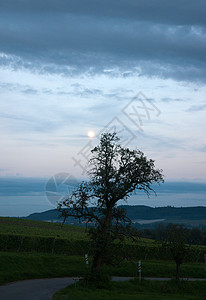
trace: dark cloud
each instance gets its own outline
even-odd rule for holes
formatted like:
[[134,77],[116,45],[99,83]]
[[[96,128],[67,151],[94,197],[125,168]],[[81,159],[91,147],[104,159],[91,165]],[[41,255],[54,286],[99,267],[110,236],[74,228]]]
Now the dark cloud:
[[30,13],[30,12],[37,13],[49,13],[51,14],[64,13],[102,17],[108,18],[112,18],[147,21],[158,23],[185,25],[191,25],[195,24],[202,25],[206,25],[205,10],[206,12],[206,4],[205,0],[198,0],[194,1],[190,0],[175,0],[171,1],[159,0],[106,0],[68,0],[46,0],[42,1],[38,0],[35,1],[31,0],[23,0],[19,1],[9,0],[1,0],[0,7],[1,11],[7,12],[8,11]]
[[164,102],[168,102],[166,103],[173,102],[184,102],[184,100],[179,98],[172,98],[168,97],[166,98],[162,98],[161,101]]
[[[5,126],[12,132],[21,133],[26,132],[24,133],[35,132],[45,132],[47,133],[56,130],[56,126],[55,122],[54,122],[36,117],[31,116],[20,115],[16,115],[11,113],[9,114],[1,113],[0,115],[0,119],[4,121]],[[6,120],[9,122],[5,122]]]
[[25,112],[14,112],[6,113],[0,112],[0,118],[2,125],[9,133],[13,133],[28,134],[36,132],[49,134],[50,133],[55,133],[56,131],[69,126],[83,122],[80,119],[82,112],[80,111],[76,115],[68,109],[62,108],[57,106],[53,112],[53,109],[49,104],[45,104],[44,108],[41,109],[37,107],[32,106],[32,110],[25,110]]
[[79,72],[87,72],[91,74],[102,72],[110,76],[117,76],[128,77],[132,75],[143,76],[158,76],[166,78],[174,78],[178,80],[193,80],[204,81],[206,77],[206,47],[205,30],[206,20],[204,13],[206,6],[206,1],[175,1],[171,2],[162,0],[156,1],[96,1],[21,1],[17,2],[11,1],[1,1],[0,9],[0,36],[1,42],[0,51],[6,54],[0,57],[0,63],[10,65],[11,68],[22,68],[37,69],[45,73],[57,72],[69,75]]
[[38,94],[38,91],[35,89],[31,88],[27,88],[22,91],[24,94],[34,95]]
[[[206,145],[203,145],[199,150],[202,152],[206,152]],[[205,161],[205,163],[206,163],[206,162]]]
[[204,104],[198,105],[194,105],[190,107],[190,108],[185,111],[188,112],[196,112],[206,110],[206,103]]

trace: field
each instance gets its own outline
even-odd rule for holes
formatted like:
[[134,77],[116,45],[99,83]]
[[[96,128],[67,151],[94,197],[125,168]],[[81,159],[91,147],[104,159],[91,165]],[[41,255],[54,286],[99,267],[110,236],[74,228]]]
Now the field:
[[163,282],[164,281],[157,282],[153,281],[143,280],[140,282],[137,280],[132,280],[128,282],[120,282],[122,283],[113,282],[108,288],[98,289],[94,287],[85,287],[80,284],[75,288],[74,286],[70,286],[57,293],[54,297],[54,300],[102,300],[106,299],[113,300],[145,300],[156,299],[154,300],[169,299],[180,300],[185,299],[192,300],[196,299],[201,300],[205,299],[206,295],[205,282],[181,282],[177,284],[175,281]]
[[[60,255],[29,253],[24,253],[0,252],[0,263],[1,267],[0,276],[0,284],[16,280],[38,278],[73,276],[85,276],[89,271],[89,267],[85,266],[84,256],[74,256]],[[175,278],[175,264],[171,261],[142,260],[142,277],[168,277]],[[105,270],[112,276],[128,276],[134,277],[138,276],[138,260],[134,260],[133,262],[123,262],[120,266],[112,267],[105,267]],[[182,277],[187,277],[206,278],[206,276],[203,263],[183,263],[181,270]],[[90,264],[91,266],[91,259]]]
[[37,221],[32,221],[24,219],[18,218],[14,218],[0,217],[0,234],[9,234],[27,236],[34,236],[39,237],[37,236],[46,237],[56,237],[70,239],[85,239],[86,237],[84,228],[70,225],[70,226],[65,225],[62,227],[60,223],[53,223]]
[[[62,227],[57,223],[49,223],[37,221],[24,220],[16,218],[0,218],[0,284],[18,280],[38,278],[73,276],[85,276],[89,271],[92,255],[89,240],[84,228],[80,227],[65,225]],[[105,271],[112,276],[125,276],[138,277],[138,260],[142,259],[142,277],[175,277],[175,265],[166,250],[154,241],[144,239],[134,243],[130,241],[121,245],[121,251],[128,251],[128,260],[115,267],[105,267]],[[181,265],[181,277],[187,277],[206,278],[206,273],[204,270],[203,253],[206,253],[206,247],[198,247],[193,250],[194,257],[188,257],[187,261]],[[137,299],[135,293],[137,286],[135,282],[122,285],[115,283],[110,287],[113,291],[114,297],[109,299],[127,299],[125,295],[128,288],[127,284],[134,290],[128,295],[129,299]],[[82,291],[87,294],[91,291],[86,287],[79,287],[78,291],[72,287],[68,288],[71,299],[105,299],[108,292],[108,290],[95,291],[91,298],[81,298]],[[147,294],[154,293],[154,290],[159,291],[158,283],[151,283],[151,289]],[[89,253],[89,266],[85,266],[84,253]],[[179,292],[172,287],[168,287],[172,294],[177,295]],[[118,243],[114,245],[114,250],[120,249],[120,245]],[[143,281],[142,286],[138,287],[140,290],[148,284]],[[57,296],[57,299],[68,299],[63,296]],[[170,299],[179,299],[173,297]],[[148,298],[139,298],[142,299],[150,299]],[[145,293],[143,288],[142,293]],[[125,285],[125,292],[123,288]]]
[[[82,256],[86,253],[92,255],[90,247],[90,242],[84,228],[75,226],[65,225],[63,227],[58,223],[52,223],[37,221],[26,220],[15,218],[0,218],[0,251],[13,252],[32,252],[53,254],[76,255]],[[170,260],[171,256],[167,248],[166,248],[152,240],[144,239],[140,239],[136,242],[129,241],[123,244],[117,243],[113,244],[114,251],[122,252],[124,254],[130,259],[141,259],[148,260],[161,259]],[[188,262],[203,262],[203,256],[206,251],[206,247],[200,246],[191,247],[190,255],[186,258]]]

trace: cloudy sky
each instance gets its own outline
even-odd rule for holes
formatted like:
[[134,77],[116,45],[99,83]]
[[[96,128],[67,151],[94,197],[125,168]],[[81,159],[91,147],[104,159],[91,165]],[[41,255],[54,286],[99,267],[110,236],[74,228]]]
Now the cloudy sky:
[[[81,0],[59,0],[30,1],[0,0],[0,137],[1,141],[0,176],[49,177],[57,173],[66,172],[77,177],[83,176],[90,149],[98,142],[100,132],[116,130],[121,138],[122,144],[132,148],[139,148],[150,158],[154,159],[158,168],[163,168],[166,180],[206,181],[206,142],[205,135],[206,123],[205,119],[206,107],[206,0],[135,0]],[[95,133],[94,139],[87,136],[88,130]]]

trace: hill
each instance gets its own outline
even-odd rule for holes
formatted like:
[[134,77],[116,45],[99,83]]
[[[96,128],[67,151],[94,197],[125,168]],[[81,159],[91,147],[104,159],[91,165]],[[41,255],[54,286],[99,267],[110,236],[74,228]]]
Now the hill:
[[[162,222],[167,223],[182,223],[188,226],[206,226],[206,207],[201,206],[199,207],[182,207],[178,208],[169,206],[165,207],[157,207],[153,208],[148,206],[141,206],[137,205],[133,206],[126,205],[120,206],[126,209],[128,217],[131,219],[134,224],[139,225],[146,227]],[[52,222],[61,222],[58,210],[54,209],[40,213],[35,213],[30,215],[26,217],[26,219],[35,220],[47,221]],[[67,224],[76,224],[79,222],[71,217],[67,219]]]

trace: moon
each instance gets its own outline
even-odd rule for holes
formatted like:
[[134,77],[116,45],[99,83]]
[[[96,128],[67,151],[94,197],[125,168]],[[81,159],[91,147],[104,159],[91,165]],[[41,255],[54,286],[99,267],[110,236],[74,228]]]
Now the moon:
[[90,132],[89,130],[87,134],[89,138],[93,138],[95,135],[94,131],[90,130]]

